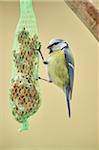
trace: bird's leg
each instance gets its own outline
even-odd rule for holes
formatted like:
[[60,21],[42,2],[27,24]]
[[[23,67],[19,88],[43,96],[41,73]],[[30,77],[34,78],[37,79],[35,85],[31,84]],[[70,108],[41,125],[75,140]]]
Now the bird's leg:
[[44,62],[44,58],[42,53],[41,50],[41,44],[38,50],[41,56],[43,62]]
[[[47,65],[49,63],[46,61],[44,61],[44,59],[43,55],[41,51],[41,43],[38,49],[34,49],[36,50],[40,53],[43,63],[43,64]],[[35,79],[38,80],[43,80],[50,83],[53,81],[39,77],[37,78]]]
[[43,80],[47,82],[52,83],[52,81],[44,78],[39,77],[35,80]]
[[46,60],[45,62],[43,55],[41,51],[41,43],[38,49],[34,49],[37,50],[39,52],[43,62],[43,64],[46,64],[47,66],[48,62]]
[[42,59],[43,63],[45,62],[44,59],[43,55],[41,51],[41,43],[38,49],[33,49],[37,51],[38,51]]

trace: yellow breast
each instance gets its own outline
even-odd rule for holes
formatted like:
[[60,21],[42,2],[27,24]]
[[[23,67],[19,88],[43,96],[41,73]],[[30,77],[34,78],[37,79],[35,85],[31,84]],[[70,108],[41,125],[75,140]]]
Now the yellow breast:
[[69,78],[67,66],[66,64],[67,64],[65,59],[64,56],[64,51],[59,51],[61,50],[57,51],[51,54],[49,58],[48,69],[48,74],[51,79],[53,82],[54,83],[58,86],[62,88],[64,88],[64,85],[69,82]]

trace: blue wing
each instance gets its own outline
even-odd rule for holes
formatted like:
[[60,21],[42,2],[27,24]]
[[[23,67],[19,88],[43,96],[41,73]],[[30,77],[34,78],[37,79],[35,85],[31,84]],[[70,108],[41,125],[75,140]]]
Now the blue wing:
[[68,67],[69,78],[69,82],[68,89],[69,87],[68,93],[69,91],[70,100],[72,97],[72,93],[74,78],[74,61],[70,53],[65,49],[64,50],[64,54],[66,62]]
[[70,90],[68,86],[65,86],[65,90],[64,88],[65,92],[66,98],[68,110],[68,116],[71,117],[71,113],[70,104],[70,93],[69,95],[70,91]]
[[72,97],[72,93],[74,78],[74,61],[70,53],[68,53],[70,52],[66,50],[68,49],[64,49],[64,55],[68,69],[69,79],[69,85],[68,83],[65,87],[66,100],[67,100],[68,114],[70,118],[71,116],[70,104],[70,100]]

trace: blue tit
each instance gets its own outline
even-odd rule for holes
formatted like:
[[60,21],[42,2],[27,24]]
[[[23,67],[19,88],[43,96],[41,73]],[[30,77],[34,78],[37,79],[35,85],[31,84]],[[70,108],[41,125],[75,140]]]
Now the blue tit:
[[49,43],[47,49],[48,47],[49,53],[49,57],[45,63],[46,65],[47,63],[47,69],[49,80],[49,81],[54,83],[55,84],[63,90],[66,96],[67,105],[68,109],[68,113],[69,117],[71,117],[70,102],[70,101],[72,98],[73,83],[74,79],[74,59],[70,49],[68,43],[61,39],[52,39]]

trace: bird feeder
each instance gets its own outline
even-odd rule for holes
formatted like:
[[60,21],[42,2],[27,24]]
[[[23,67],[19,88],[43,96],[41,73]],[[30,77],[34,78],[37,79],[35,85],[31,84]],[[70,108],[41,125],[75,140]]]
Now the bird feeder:
[[13,115],[18,122],[22,124],[22,128],[19,130],[22,131],[27,130],[29,126],[28,121],[29,117],[36,113],[39,107],[40,107],[41,101],[40,95],[39,84],[37,80],[35,79],[38,77],[39,61],[39,53],[37,50],[39,49],[40,45],[40,43],[38,39],[38,34],[36,20],[35,14],[32,5],[32,0],[20,0],[20,16],[18,24],[16,28],[14,39],[14,41],[12,51],[13,62],[12,63],[12,74],[10,86],[10,104],[12,112]]

